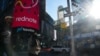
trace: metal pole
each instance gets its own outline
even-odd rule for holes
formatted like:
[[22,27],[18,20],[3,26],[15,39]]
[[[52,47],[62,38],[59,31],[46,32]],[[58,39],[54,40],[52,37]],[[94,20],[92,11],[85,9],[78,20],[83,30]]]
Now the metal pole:
[[72,6],[71,2],[72,4],[71,0],[67,0],[68,10],[69,18],[70,30],[71,43],[71,51],[70,56],[76,56],[75,49],[75,44],[74,43],[76,42],[74,42],[73,29],[73,24],[72,26],[73,22],[73,18],[71,14],[72,10],[72,9],[71,5]]

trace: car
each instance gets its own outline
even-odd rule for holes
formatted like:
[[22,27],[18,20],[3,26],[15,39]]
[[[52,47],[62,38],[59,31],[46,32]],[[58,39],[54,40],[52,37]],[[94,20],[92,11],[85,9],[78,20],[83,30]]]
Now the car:
[[52,46],[51,49],[52,52],[70,52],[70,48],[65,47],[61,46]]
[[48,52],[52,51],[51,50],[51,48],[49,47],[44,47],[46,48],[42,48],[41,51]]
[[41,46],[41,51],[44,52],[50,52],[51,51],[51,47],[44,45]]

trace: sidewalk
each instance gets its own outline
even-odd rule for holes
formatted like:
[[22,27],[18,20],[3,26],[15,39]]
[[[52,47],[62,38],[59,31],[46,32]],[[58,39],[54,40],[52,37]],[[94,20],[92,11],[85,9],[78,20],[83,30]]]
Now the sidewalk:
[[77,56],[100,56],[100,48],[96,48],[92,49],[84,49],[77,51]]

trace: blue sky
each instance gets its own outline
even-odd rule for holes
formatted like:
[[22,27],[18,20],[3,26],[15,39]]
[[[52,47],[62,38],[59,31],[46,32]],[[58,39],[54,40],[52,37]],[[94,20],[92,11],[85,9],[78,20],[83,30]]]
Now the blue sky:
[[58,6],[62,5],[64,7],[68,6],[67,5],[67,0],[46,0],[46,12],[55,20],[57,20],[57,14]]

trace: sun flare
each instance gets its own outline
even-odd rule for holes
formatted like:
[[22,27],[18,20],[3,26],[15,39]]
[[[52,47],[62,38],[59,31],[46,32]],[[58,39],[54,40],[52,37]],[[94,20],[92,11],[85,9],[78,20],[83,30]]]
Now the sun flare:
[[90,6],[90,15],[96,18],[97,19],[99,19],[100,17],[100,0],[94,0],[92,6],[91,8]]

